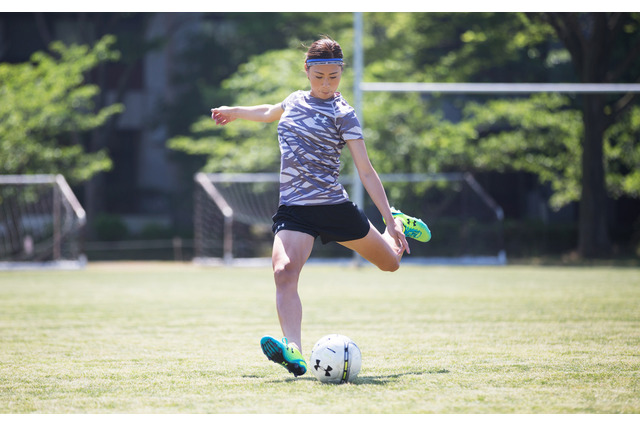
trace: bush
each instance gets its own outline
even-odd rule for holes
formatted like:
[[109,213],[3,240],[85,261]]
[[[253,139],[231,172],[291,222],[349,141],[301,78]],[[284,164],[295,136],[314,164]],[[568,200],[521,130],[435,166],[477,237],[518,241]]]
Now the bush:
[[107,214],[102,213],[97,216],[94,223],[94,227],[96,232],[96,236],[99,241],[119,241],[127,238],[129,232],[127,226],[121,217],[117,215]]

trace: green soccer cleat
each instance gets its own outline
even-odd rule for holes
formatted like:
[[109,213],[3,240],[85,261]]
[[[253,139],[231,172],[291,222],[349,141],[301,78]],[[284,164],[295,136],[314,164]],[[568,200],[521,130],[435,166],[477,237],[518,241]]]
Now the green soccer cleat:
[[391,211],[394,218],[399,218],[403,224],[404,232],[405,236],[411,238],[415,239],[422,242],[426,242],[430,241],[431,237],[431,232],[427,225],[420,219],[409,216],[396,209],[391,206]]
[[287,339],[283,337],[282,342],[270,336],[264,336],[261,340],[261,348],[269,360],[281,365],[284,367],[296,377],[306,374],[307,369],[307,364],[299,350],[293,345],[288,343]]

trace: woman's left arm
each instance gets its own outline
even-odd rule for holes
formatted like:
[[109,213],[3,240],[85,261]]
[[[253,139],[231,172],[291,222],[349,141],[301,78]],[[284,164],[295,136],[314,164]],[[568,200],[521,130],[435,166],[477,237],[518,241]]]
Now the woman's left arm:
[[383,217],[391,236],[395,239],[398,246],[403,247],[409,252],[409,247],[404,234],[402,227],[396,223],[391,212],[387,196],[381,181],[377,173],[371,163],[365,145],[364,140],[360,139],[346,141],[361,181],[364,187]]

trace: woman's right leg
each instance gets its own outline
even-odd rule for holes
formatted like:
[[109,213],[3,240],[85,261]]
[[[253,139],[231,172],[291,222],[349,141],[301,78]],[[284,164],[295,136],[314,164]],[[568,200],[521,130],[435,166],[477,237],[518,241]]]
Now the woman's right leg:
[[370,230],[364,238],[338,243],[356,252],[383,271],[388,271],[392,272],[397,270],[400,265],[400,261],[404,253],[403,249],[397,246],[394,240],[386,231],[382,234],[370,223]]
[[280,324],[284,335],[290,343],[294,343],[301,350],[301,338],[302,306],[298,291],[298,281],[302,268],[310,256],[314,243],[314,239],[311,235],[297,231],[283,230],[275,234],[272,256],[272,263],[276,288],[276,305]]

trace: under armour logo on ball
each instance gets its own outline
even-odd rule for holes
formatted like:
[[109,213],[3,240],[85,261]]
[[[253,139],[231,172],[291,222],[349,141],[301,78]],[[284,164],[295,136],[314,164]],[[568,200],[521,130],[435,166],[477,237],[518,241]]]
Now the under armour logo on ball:
[[316,365],[313,367],[317,370],[320,369],[324,371],[325,371],[325,376],[327,376],[327,377],[331,375],[330,372],[333,370],[331,366],[327,366],[327,368],[325,369],[321,366],[320,365],[320,360],[316,359]]

